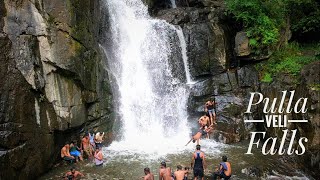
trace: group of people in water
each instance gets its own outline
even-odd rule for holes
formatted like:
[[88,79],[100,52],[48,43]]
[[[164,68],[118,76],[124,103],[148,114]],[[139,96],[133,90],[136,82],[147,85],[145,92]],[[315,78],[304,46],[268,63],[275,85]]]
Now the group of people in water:
[[[83,156],[84,156],[90,160],[94,160],[95,166],[103,166],[104,160],[103,161],[102,146],[104,136],[104,132],[99,132],[95,133],[91,132],[87,132],[83,137],[81,140],[81,144],[79,148],[77,145],[77,141],[67,142],[65,144],[61,149],[60,154],[61,158],[68,163],[72,164],[77,162],[79,161],[83,161]],[[76,179],[80,177],[83,177],[83,174],[78,171],[76,171],[74,167],[63,176],[65,179],[70,180]]]
[[[176,171],[172,173],[171,168],[166,166],[166,161],[165,163],[164,161],[160,163],[159,176],[159,180],[188,180],[188,177],[191,172],[189,167],[184,167],[184,168],[180,165],[178,165]],[[201,151],[201,147],[200,145],[196,145],[196,151],[192,154],[191,169],[193,172],[194,180],[198,180],[198,178],[202,180],[204,180],[204,169],[206,169],[205,152]],[[211,179],[215,180],[219,177],[220,178],[222,178],[226,180],[230,179],[231,175],[231,166],[230,162],[227,161],[227,156],[222,156],[222,162],[217,167],[214,172],[212,176],[213,178]],[[154,175],[147,166],[144,170],[145,176],[141,177],[145,180],[155,180]]]
[[[204,178],[204,170],[207,166],[205,158],[205,153],[201,150],[200,141],[201,137],[209,138],[209,134],[213,131],[215,124],[217,124],[216,120],[215,101],[207,101],[204,106],[204,110],[206,114],[199,118],[198,123],[200,127],[197,132],[186,145],[193,141],[193,143],[197,142],[196,149],[192,155],[191,168],[178,165],[176,171],[172,172],[170,167],[168,167],[165,161],[160,163],[159,175],[159,180],[188,180],[188,175],[193,171],[193,176],[195,180],[199,178],[203,180]],[[83,156],[89,159],[94,159],[95,166],[102,166],[104,162],[103,159],[103,155],[101,150],[103,141],[104,133],[99,132],[95,134],[92,132],[88,132],[82,138],[80,147],[77,146],[77,142],[73,141],[64,145],[61,150],[61,158],[65,161],[71,163],[75,163],[79,161],[83,161]],[[227,160],[227,156],[222,156],[222,161],[216,169],[212,175],[214,180],[218,178],[218,177],[223,178],[226,180],[231,177],[231,165]],[[64,179],[71,180],[80,178],[85,176],[80,172],[78,170],[77,172],[73,166],[63,177]],[[147,166],[144,170],[145,176],[141,177],[145,180],[154,180],[154,175]]]
[[[216,106],[216,102],[210,100],[205,103],[204,108],[205,114],[199,118],[198,123],[200,127],[198,131],[193,135],[191,139],[186,145],[193,141],[193,143],[197,142],[196,151],[192,155],[192,160],[190,166],[193,173],[194,180],[200,179],[203,180],[204,178],[204,171],[207,167],[205,156],[205,152],[201,151],[200,140],[203,137],[209,138],[209,134],[213,132],[214,127],[217,123],[216,118],[216,112],[215,108]],[[172,173],[171,168],[166,166],[166,162],[161,162],[159,172],[159,180],[188,180],[188,175],[192,173],[189,167],[184,167],[184,168],[180,165],[178,165],[176,171]],[[232,170],[231,169],[231,164],[227,160],[227,156],[222,156],[222,161],[216,168],[212,175],[212,179],[215,180],[218,178],[222,178],[226,180],[230,179]],[[150,172],[150,170],[147,166],[144,170],[145,176],[142,178],[145,180],[154,180],[154,174]]]

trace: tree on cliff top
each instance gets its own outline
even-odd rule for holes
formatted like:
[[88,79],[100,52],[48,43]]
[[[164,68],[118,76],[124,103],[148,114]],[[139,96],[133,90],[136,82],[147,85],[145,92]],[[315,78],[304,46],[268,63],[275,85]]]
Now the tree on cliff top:
[[250,40],[250,45],[256,54],[260,54],[262,50],[275,45],[279,42],[281,29],[289,25],[287,22],[291,22],[291,29],[294,35],[297,34],[306,34],[304,35],[312,34],[319,31],[320,27],[320,16],[319,3],[314,0],[226,0],[228,13],[233,14],[237,21],[241,22]]

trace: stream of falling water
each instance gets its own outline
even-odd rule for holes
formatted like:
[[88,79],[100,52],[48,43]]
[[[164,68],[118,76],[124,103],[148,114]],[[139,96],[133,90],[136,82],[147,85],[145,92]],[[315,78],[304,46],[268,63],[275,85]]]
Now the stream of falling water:
[[[140,0],[110,0],[105,1],[109,16],[110,31],[112,42],[106,53],[109,54],[108,63],[117,80],[117,84],[120,96],[118,105],[122,128],[117,132],[123,135],[118,141],[114,141],[107,149],[112,150],[119,153],[123,152],[128,153],[141,153],[154,156],[166,154],[185,150],[184,144],[190,137],[190,128],[187,123],[187,116],[186,107],[189,94],[188,87],[177,75],[173,74],[170,59],[172,53],[176,53],[172,47],[172,36],[177,35],[180,41],[181,56],[183,60],[187,61],[186,50],[186,46],[181,29],[177,29],[163,20],[154,19],[149,16],[147,8]],[[191,82],[190,74],[186,66],[187,83]]]
[[172,8],[177,8],[176,3],[176,1],[174,0],[170,0],[171,2]]

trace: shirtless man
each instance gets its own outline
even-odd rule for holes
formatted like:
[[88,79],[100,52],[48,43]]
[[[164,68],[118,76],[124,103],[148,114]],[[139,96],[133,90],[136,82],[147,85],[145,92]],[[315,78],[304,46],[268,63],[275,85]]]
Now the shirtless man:
[[64,177],[65,180],[75,180],[81,178],[79,177],[84,177],[84,175],[80,172],[78,170],[77,172],[73,166],[70,170],[70,171],[67,172]]
[[208,125],[209,119],[209,117],[205,115],[204,115],[200,117],[198,121],[200,127]]
[[172,180],[171,171],[172,170],[168,167],[166,167],[166,162],[161,162],[160,166],[159,175],[159,180]]
[[197,140],[197,145],[201,144],[200,143],[200,140],[201,136],[206,135],[207,133],[212,131],[213,127],[214,126],[208,126],[210,127],[205,126],[203,127],[201,127],[197,133],[193,136],[192,137],[190,141],[184,146],[186,146],[192,141],[194,144]]
[[66,143],[62,149],[61,150],[61,158],[66,161],[72,163],[76,160],[75,159],[73,156],[71,156],[69,151],[70,147],[69,143]]
[[205,105],[205,109],[204,107],[205,112],[209,114],[210,118],[210,125],[214,124],[212,123],[217,124],[216,121],[216,114],[214,109],[215,101],[210,101],[210,100],[206,102]]
[[182,170],[182,166],[180,165],[177,166],[177,171],[174,172],[174,174],[175,180],[184,180],[185,179],[185,175],[189,172],[185,170]]
[[85,134],[85,135],[82,140],[80,149],[83,151],[83,155],[85,153],[88,158],[91,159],[92,157],[92,153],[93,155],[92,149],[90,143],[90,139],[88,134]]
[[145,176],[141,177],[145,180],[154,180],[154,175],[149,171],[151,170],[147,167],[145,168],[144,169]]
[[95,139],[95,143],[96,147],[99,147],[97,148],[102,147],[103,138],[104,136],[104,131],[103,133],[99,132],[97,134],[96,132]]

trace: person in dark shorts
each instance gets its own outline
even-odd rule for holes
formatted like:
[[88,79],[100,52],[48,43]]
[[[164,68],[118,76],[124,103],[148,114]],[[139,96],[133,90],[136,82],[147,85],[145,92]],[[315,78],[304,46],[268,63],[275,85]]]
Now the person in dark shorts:
[[216,122],[216,113],[214,108],[215,102],[216,101],[209,101],[211,100],[207,101],[205,104],[205,108],[204,109],[207,114],[208,112],[208,114],[210,118],[210,125],[214,124],[218,124]]
[[224,178],[224,180],[226,180],[230,179],[232,171],[231,169],[231,165],[228,161],[227,163],[227,156],[222,156],[222,161],[219,165],[219,167],[213,175],[213,180],[215,180],[218,178],[216,177]]
[[205,158],[205,154],[200,150],[201,148],[201,146],[199,145],[196,146],[196,150],[193,154],[192,157],[191,168],[193,168],[194,178],[196,180],[197,178],[198,177],[202,179],[203,180],[204,178],[204,170],[206,166]]

